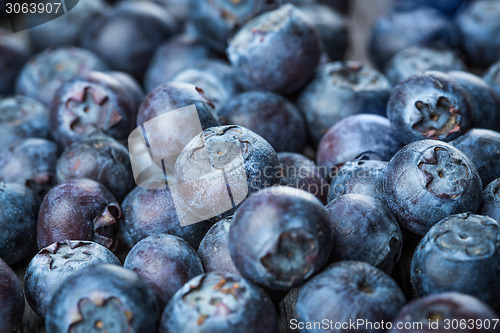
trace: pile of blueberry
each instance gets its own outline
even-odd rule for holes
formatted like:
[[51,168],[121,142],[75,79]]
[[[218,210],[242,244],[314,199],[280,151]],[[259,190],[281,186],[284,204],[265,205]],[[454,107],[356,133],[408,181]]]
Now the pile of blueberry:
[[[49,332],[177,332],[181,333],[214,332],[500,332],[500,0],[393,0],[390,10],[374,23],[367,49],[373,65],[345,59],[349,42],[349,0],[82,0],[70,13],[19,35],[0,30],[0,332],[34,331],[23,319],[25,300]],[[132,156],[131,132],[142,128],[147,148]],[[166,115],[170,117],[151,131],[144,127]],[[134,167],[155,160],[138,176]],[[195,110],[197,122],[188,121],[189,110]],[[229,205],[219,199],[229,196]]]

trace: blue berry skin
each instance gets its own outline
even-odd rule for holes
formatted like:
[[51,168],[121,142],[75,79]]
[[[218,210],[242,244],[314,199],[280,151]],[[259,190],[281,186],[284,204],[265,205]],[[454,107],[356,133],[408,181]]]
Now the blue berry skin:
[[[102,0],[90,0],[83,1],[73,8],[66,14],[50,21],[27,30],[29,39],[34,48],[38,50],[63,46],[68,45],[77,45],[81,32],[90,24],[91,20],[108,10],[106,2]],[[34,16],[28,15],[28,22]]]
[[482,215],[488,216],[496,220],[496,221],[500,221],[500,178],[497,178],[487,185],[483,191],[482,196],[482,203],[479,212]]
[[252,195],[238,209],[232,220],[229,235],[229,248],[231,256],[235,265],[242,276],[268,288],[278,290],[288,290],[302,284],[325,265],[330,255],[333,241],[328,215],[320,201],[310,193],[286,186],[277,186],[264,189]]
[[160,310],[153,293],[144,281],[135,273],[120,266],[107,264],[97,264],[77,272],[63,282],[52,299],[49,305],[46,318],[46,331],[55,333],[105,331],[110,333],[129,332],[146,333],[157,327],[159,320]]
[[218,113],[221,123],[225,125],[233,124],[242,126],[249,129],[261,136],[269,142],[277,152],[302,152],[307,144],[307,135],[306,128],[304,124],[304,118],[296,106],[291,102],[277,94],[269,92],[249,91],[235,96],[222,106]]
[[445,15],[449,17],[453,17],[456,12],[470,0],[397,0],[395,4],[396,10],[406,10],[426,6],[432,7],[438,10]]
[[122,203],[123,216],[118,226],[121,234],[126,245],[131,248],[137,243],[148,236],[165,233],[174,235],[184,239],[195,249],[197,249],[203,237],[211,225],[207,222],[203,222],[181,227],[175,208],[171,193],[169,189],[154,189],[156,190],[135,187],[127,196]]
[[15,90],[16,94],[22,95],[36,100],[50,107],[53,98],[56,91],[64,81],[83,75],[91,71],[104,71],[108,69],[107,65],[96,55],[90,51],[72,46],[64,46],[53,49],[47,49],[33,56],[23,67],[17,78]]
[[121,265],[119,259],[109,250],[103,246],[93,242],[89,241],[68,240],[54,243],[43,249],[31,260],[26,270],[24,278],[24,289],[27,301],[32,309],[40,316],[45,317],[50,301],[63,281],[79,270],[85,269],[92,265],[109,263],[110,264]]
[[27,138],[14,143],[4,150],[0,151],[0,181],[20,184],[28,187],[41,197],[56,183],[56,166],[58,155],[57,145],[53,142],[45,139],[37,138]]
[[[207,219],[214,221],[233,214],[239,205],[247,196],[264,188],[279,184],[281,175],[279,161],[276,152],[268,142],[253,132],[241,126],[233,125],[228,125],[208,128],[195,137],[183,148],[174,165],[174,172],[177,184],[183,184],[182,190],[178,191],[178,200],[185,208],[186,212],[201,221]],[[228,186],[231,193],[231,201],[227,204],[221,198],[228,198]],[[220,186],[222,170],[225,174],[223,179],[225,186]],[[220,212],[222,205],[227,206],[228,210]],[[207,212],[214,213],[207,216]]]
[[386,169],[384,183],[386,203],[396,216],[401,226],[419,235],[423,235],[435,224],[447,216],[468,211],[477,212],[480,204],[482,185],[480,177],[475,166],[467,156],[456,148],[444,142],[433,140],[420,140],[407,145],[400,150],[390,161]]
[[500,99],[490,85],[480,77],[464,71],[449,71],[447,74],[458,83],[469,93],[473,109],[473,119],[474,127],[491,129],[496,130],[500,129],[500,121],[496,110],[500,110]]
[[161,84],[171,81],[175,75],[184,70],[197,64],[198,62],[203,61],[214,56],[212,52],[200,42],[198,38],[189,34],[180,34],[169,39],[158,47],[147,68],[144,79],[144,85],[147,91],[151,91],[156,87]]
[[208,332],[231,333],[271,333],[278,332],[278,317],[272,301],[263,290],[237,275],[220,272],[214,272],[197,276],[184,285],[173,297],[164,310],[161,319],[159,333],[182,333],[186,332],[195,333]]
[[298,91],[309,80],[320,60],[320,39],[313,25],[303,13],[292,5],[286,4],[275,10],[264,13],[250,21],[242,27],[231,41],[227,50],[228,57],[235,71],[236,76],[242,86],[247,90],[264,90],[284,94],[292,94]]
[[[329,266],[322,272],[314,277],[299,289],[296,307],[297,320],[305,323],[325,320],[336,322],[343,322],[356,321],[360,319],[371,322],[389,321],[395,316],[406,301],[402,292],[394,281],[382,271],[364,262],[342,261]],[[357,331],[373,333],[380,331],[364,327]],[[347,332],[347,330],[333,328],[327,332]],[[306,332],[325,332],[321,329],[311,329]]]
[[215,223],[208,231],[201,242],[198,250],[198,254],[202,261],[205,272],[224,272],[239,275],[239,272],[232,261],[229,250],[229,232],[232,219],[232,215]]
[[470,131],[450,142],[450,144],[462,151],[475,165],[481,178],[483,186],[487,185],[495,179],[500,176],[500,152],[499,148],[500,144],[500,133],[491,130],[483,129],[471,129]]
[[455,23],[460,35],[461,47],[471,65],[481,67],[487,67],[498,60],[500,52],[500,22],[498,18],[500,15],[500,3],[496,1],[479,0],[474,1],[456,16]]
[[376,114],[386,116],[386,106],[392,87],[383,74],[356,61],[328,63],[319,67],[314,77],[299,95],[297,100],[297,104],[304,114],[306,118],[309,132],[316,145],[329,128],[344,118],[355,114],[364,113]]
[[331,257],[332,261],[350,260],[367,262],[388,274],[391,273],[401,254],[403,237],[397,221],[393,214],[381,201],[362,194],[345,194],[328,203],[325,208],[329,214],[331,227],[334,234],[334,239]]
[[302,4],[297,4],[297,8],[301,10],[310,20],[314,25],[318,32],[322,42],[322,46],[331,61],[343,60],[349,45],[349,39],[348,22],[347,18],[331,8],[327,4],[315,3],[306,3]]
[[22,286],[15,273],[1,258],[0,261],[0,298],[2,301],[2,305],[0,308],[0,332],[12,333],[20,331],[22,323],[25,305]]
[[120,202],[125,197],[134,186],[134,178],[132,172],[128,150],[121,144],[112,138],[101,134],[97,134],[77,142],[67,147],[57,161],[57,178],[59,182],[63,182],[69,179],[75,179],[86,178],[94,180],[105,186]]
[[282,170],[282,175],[280,179],[280,185],[289,186],[306,191],[316,196],[322,203],[326,203],[326,199],[329,189],[327,177],[327,171],[319,167],[311,160],[305,156],[297,153],[281,152],[278,155]]
[[467,70],[462,61],[454,51],[448,48],[439,47],[411,46],[400,51],[392,57],[385,67],[384,72],[388,80],[395,85],[413,75],[419,73],[429,71],[440,71],[444,72],[453,70],[462,71]]
[[[215,126],[219,124],[215,111],[215,107],[212,101],[205,96],[203,89],[192,84],[180,82],[170,82],[158,86],[147,95],[140,106],[137,115],[137,127],[143,124],[147,121],[167,112],[194,104],[197,110],[200,121],[203,128]],[[148,133],[149,136],[155,133]]]
[[8,97],[0,97],[0,145],[0,149],[4,149],[12,144],[29,137],[50,138],[50,130],[48,118],[49,116],[49,110],[42,104],[32,99],[21,96],[12,96]]
[[483,78],[495,91],[498,97],[500,97],[500,60],[493,64],[492,64],[484,74]]
[[388,161],[402,146],[396,133],[391,127],[388,119],[377,115],[361,114],[357,114],[343,119],[330,128],[320,141],[317,153],[317,164],[330,170],[335,170],[340,166],[347,162],[357,160],[377,160]]
[[135,127],[137,108],[137,97],[130,93],[128,84],[123,84],[112,75],[100,72],[90,72],[82,76],[66,81],[57,89],[52,102],[50,113],[50,126],[55,139],[63,148],[92,134],[101,132],[111,136],[118,140],[125,140]]
[[[174,19],[160,6],[153,3],[133,1],[119,3],[89,23],[87,27],[80,36],[80,45],[94,52],[117,70],[127,72],[138,78],[142,77],[157,47],[167,38],[173,35],[176,29]],[[133,47],[133,45],[140,45],[140,47]]]
[[22,260],[36,248],[36,222],[38,210],[40,204],[38,196],[30,189],[22,185],[11,183],[0,183],[0,202],[2,202],[3,207],[0,213],[0,230],[2,230],[0,237],[0,258],[10,265],[14,264]]
[[379,200],[383,200],[384,196],[384,190],[383,186],[385,175],[385,171],[387,167],[387,162],[374,160],[360,160],[358,161],[346,162],[337,170],[332,171],[333,177],[329,189],[327,200],[329,202],[345,194],[362,194],[367,195]]
[[232,67],[227,62],[213,59],[211,60],[202,60],[197,63],[190,66],[180,72],[172,78],[171,82],[183,82],[193,84],[202,89],[206,97],[212,101],[216,110],[217,110],[231,98],[238,93],[240,89],[236,81]]
[[[473,323],[474,324],[462,326],[459,331],[465,333],[486,333],[491,332],[491,325],[487,329],[485,323],[499,318],[498,314],[493,311],[490,307],[475,297],[457,292],[444,292],[420,298],[413,301],[404,306],[396,317],[392,321],[392,328],[387,332],[392,333],[417,333],[432,332],[428,329],[429,325],[429,319],[432,322],[438,321],[435,330],[446,331],[445,326],[445,321]],[[407,329],[397,329],[398,325],[402,327],[413,325],[413,328]],[[422,325],[420,329],[415,326],[419,324]]]
[[161,234],[148,237],[140,241],[131,249],[126,258],[124,263],[124,267],[137,273],[148,285],[154,293],[157,299],[160,309],[163,309],[174,294],[187,282],[194,277],[204,273],[202,263],[196,252],[187,242],[180,238],[172,235],[164,234]]
[[30,56],[30,49],[27,43],[19,36],[0,27],[0,70],[2,74],[0,81],[0,95],[13,93],[14,88],[13,84],[17,75]]
[[473,126],[473,107],[471,103],[469,94],[465,91],[459,83],[446,74],[434,71],[430,71],[413,75],[395,86],[391,93],[387,107],[387,114],[393,128],[403,143],[409,143],[416,140],[431,139],[446,141],[450,141],[464,133]]
[[236,1],[232,0],[209,1],[201,0],[189,0],[190,18],[190,22],[193,26],[196,34],[202,42],[212,49],[220,53],[224,52],[227,46],[228,41],[241,26],[264,10],[265,0]]
[[389,60],[398,52],[410,46],[415,46],[444,45],[451,46],[455,43],[456,37],[452,32],[451,24],[447,18],[436,9],[429,7],[420,7],[412,10],[398,11],[393,11],[379,18],[376,22],[372,30],[369,43],[369,55],[378,68],[383,69]]
[[38,246],[40,249],[46,247],[55,242],[67,240],[90,240],[98,243],[113,251],[117,247],[116,232],[116,225],[121,215],[120,207],[116,200],[109,190],[99,183],[90,179],[70,179],[52,188],[43,199],[38,216],[37,235]]
[[133,100],[135,105],[139,106],[143,100],[145,96],[143,89],[140,85],[138,81],[131,75],[127,73],[118,71],[106,71],[105,73],[110,75],[120,82],[122,88],[126,90]]
[[496,278],[500,273],[500,226],[497,221],[489,217],[470,213],[464,213],[447,217],[432,227],[419,244],[413,256],[411,268],[411,280],[414,290],[421,296],[448,291],[457,291],[472,295],[487,303],[495,309],[500,309],[500,301],[497,296],[500,292],[500,288],[496,282]]

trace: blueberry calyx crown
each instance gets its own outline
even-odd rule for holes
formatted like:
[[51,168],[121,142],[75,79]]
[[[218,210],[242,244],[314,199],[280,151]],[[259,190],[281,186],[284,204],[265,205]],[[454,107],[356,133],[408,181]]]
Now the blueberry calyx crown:
[[433,238],[439,249],[444,252],[451,253],[454,258],[461,260],[476,259],[474,258],[483,259],[491,256],[496,252],[496,247],[495,243],[498,242],[500,232],[498,224],[494,223],[491,219],[468,213],[456,215],[450,218],[444,226]]
[[413,128],[421,133],[427,138],[443,140],[452,133],[459,132],[461,128],[461,116],[460,112],[451,102],[448,98],[441,96],[437,100],[434,106],[430,103],[426,103],[420,100],[415,103],[415,107],[420,113],[421,117],[413,126]]
[[212,279],[207,282],[207,276],[203,276],[196,285],[190,286],[190,290],[183,295],[183,300],[192,307],[195,308],[198,314],[197,325],[200,326],[210,317],[226,317],[238,311],[240,307],[240,303],[244,293],[246,292],[246,288],[239,283],[234,279],[230,277],[221,278],[216,281]]
[[89,246],[90,243],[86,242],[69,240],[67,241],[54,243],[40,251],[40,255],[48,257],[49,261],[49,266],[50,270],[56,270],[66,265],[70,262],[74,262],[76,261],[83,262],[87,261],[91,258],[91,254],[86,250]]
[[459,199],[465,190],[470,173],[468,166],[460,159],[455,157],[446,147],[431,147],[422,153],[417,167],[422,171],[424,185],[426,189],[439,198],[453,199],[455,200]]
[[98,330],[111,333],[130,332],[133,315],[131,311],[126,309],[121,301],[113,296],[108,298],[99,298],[95,299],[83,298],[78,302],[78,310],[73,317],[73,320],[68,330],[69,333],[83,333]]
[[314,260],[318,255],[319,246],[313,237],[300,229],[282,232],[270,250],[266,251],[265,255],[260,258],[261,265],[279,281],[291,285],[304,280],[304,277],[309,277],[314,271]]
[[121,212],[118,206],[114,204],[108,204],[104,209],[101,214],[96,217],[93,222],[94,234],[94,241],[106,247],[112,251],[116,250],[117,244],[115,237],[116,229],[116,225],[118,220],[121,216]]
[[71,96],[66,102],[67,120],[69,124],[69,128],[73,131],[80,134],[90,134],[102,130],[108,130],[121,121],[122,117],[119,113],[111,104],[109,98],[105,92],[90,86],[85,86],[82,91]]

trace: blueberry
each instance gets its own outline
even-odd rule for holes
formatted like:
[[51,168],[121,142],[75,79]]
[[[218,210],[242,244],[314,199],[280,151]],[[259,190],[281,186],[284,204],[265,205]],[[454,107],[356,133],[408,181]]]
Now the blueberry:
[[22,139],[31,137],[50,138],[50,131],[48,119],[49,113],[48,109],[42,104],[34,100],[20,96],[12,96],[10,97],[0,97],[0,145],[0,149],[4,149],[17,142]]
[[[153,2],[161,6],[170,13],[180,26],[185,22],[189,15],[189,1],[183,0],[145,0],[148,1]],[[131,1],[137,1],[133,0]]]
[[399,258],[401,253],[403,237],[395,216],[381,201],[362,194],[345,194],[328,203],[325,208],[330,216],[330,222],[334,235],[334,239],[331,257],[333,261],[349,260],[366,262],[390,274]]
[[414,253],[411,269],[411,282],[416,292],[420,295],[426,295],[449,291],[456,291],[472,295],[487,303],[495,309],[500,309],[500,301],[497,296],[500,292],[500,288],[496,282],[496,278],[500,273],[500,225],[490,217],[466,213],[447,217],[432,227],[422,240]]
[[32,309],[40,316],[45,317],[50,301],[63,281],[76,272],[95,264],[108,263],[110,264],[121,265],[119,259],[109,250],[103,246],[90,241],[85,241],[70,240],[54,243],[43,249],[31,260],[26,270],[24,278],[24,289],[27,301]]
[[329,189],[328,182],[326,177],[327,173],[324,169],[319,167],[311,160],[305,156],[297,153],[281,152],[278,156],[282,169],[283,174],[280,179],[280,184],[282,185],[294,187],[308,192],[316,196],[322,203],[326,203],[326,197]]
[[331,61],[336,61],[344,59],[345,53],[348,48],[349,40],[348,22],[347,18],[328,6],[327,4],[315,3],[309,3],[305,3],[296,5],[313,23],[318,32],[321,39],[323,48]]
[[435,140],[422,140],[408,144],[395,154],[387,166],[384,183],[386,202],[396,216],[401,226],[419,235],[423,235],[437,222],[449,215],[468,211],[476,212],[479,207],[482,187],[481,180],[475,166],[465,154],[447,143]]
[[331,127],[321,140],[318,147],[317,156],[317,161],[318,165],[334,170],[346,162],[358,159],[378,160],[387,161],[400,149],[401,145],[398,134],[391,127],[388,119],[377,115],[359,114],[344,118]]
[[63,83],[55,93],[50,112],[50,126],[55,140],[62,146],[67,146],[74,142],[82,139],[91,134],[98,132],[103,132],[119,140],[124,140],[134,128],[137,110],[136,99],[130,92],[128,85],[123,85],[114,76],[100,72],[89,72],[83,76],[72,79]]
[[[328,332],[382,332],[371,327],[365,322],[386,322],[391,320],[405,303],[405,297],[397,285],[388,275],[366,263],[351,261],[343,261],[329,266],[322,272],[314,277],[299,289],[296,306],[297,322],[305,327],[312,326],[313,322],[326,320],[334,323],[356,322],[358,326],[354,329],[343,329],[334,325],[329,327]],[[310,327],[306,332],[321,332],[325,331],[317,328]]]
[[499,149],[500,141],[500,133],[491,130],[483,129],[471,129],[470,131],[450,142],[450,144],[462,151],[475,165],[481,178],[483,186],[485,186],[495,179],[500,176],[500,153]]
[[466,70],[466,67],[455,52],[449,48],[439,47],[411,46],[396,53],[386,65],[384,71],[385,75],[393,85],[395,85],[413,75],[419,73],[429,71],[440,71],[445,72],[451,70]]
[[219,118],[222,124],[228,124],[239,125],[249,129],[260,135],[270,143],[277,152],[302,152],[307,144],[307,134],[303,116],[295,105],[283,97],[274,93],[257,91],[248,91],[233,97],[218,110]]
[[214,56],[214,54],[201,43],[198,38],[188,34],[181,34],[169,39],[158,47],[148,66],[144,79],[144,85],[147,91],[151,91],[158,85],[171,81],[174,76],[183,70],[193,66],[199,62]]
[[2,301],[2,305],[0,308],[0,332],[16,332],[20,331],[21,325],[22,323],[25,304],[22,287],[14,271],[0,258],[0,298]]
[[102,71],[107,70],[107,66],[93,52],[72,46],[66,46],[53,49],[47,49],[33,56],[23,67],[16,81],[16,93],[36,100],[50,107],[54,95],[56,91],[64,81],[77,76],[83,75],[91,71]]
[[216,110],[226,103],[232,96],[237,94],[240,89],[237,83],[231,66],[224,61],[211,59],[213,60],[202,60],[195,64],[181,71],[170,80],[174,82],[183,82],[193,84],[202,89],[206,97],[213,102]]
[[159,189],[147,189],[136,186],[127,196],[122,203],[123,216],[118,226],[125,242],[127,246],[131,248],[138,242],[148,236],[165,233],[174,235],[182,238],[188,242],[193,248],[197,249],[199,244],[206,232],[211,226],[209,223],[203,222],[182,227],[180,223],[169,188]]
[[369,113],[385,115],[387,101],[391,90],[391,86],[387,79],[379,72],[354,61],[328,63],[319,67],[314,77],[298,97],[297,104],[302,110],[306,118],[309,131],[316,145],[329,128],[347,116],[362,113]]
[[395,4],[396,9],[406,9],[415,8],[423,6],[429,6],[434,8],[438,10],[447,16],[452,17],[463,5],[468,3],[470,0],[397,0]]
[[271,289],[282,290],[288,290],[303,283],[326,264],[332,247],[332,233],[327,213],[319,200],[308,192],[286,186],[277,186],[264,189],[250,196],[238,209],[232,220],[229,235],[229,250],[234,263],[242,276]]
[[383,200],[384,192],[383,186],[385,175],[385,171],[387,167],[387,162],[374,160],[361,160],[357,161],[347,162],[341,166],[337,171],[336,169],[331,182],[327,200],[329,202],[336,198],[345,194],[362,194],[370,196],[376,199]]
[[392,126],[399,136],[401,141],[405,143],[425,139],[434,139],[444,141],[449,141],[459,136],[473,126],[473,111],[469,96],[462,86],[445,73],[432,71],[413,75],[395,86],[391,93],[387,107],[387,114]]
[[13,93],[14,87],[14,81],[19,72],[30,56],[30,49],[28,45],[21,36],[12,33],[0,27],[0,70],[2,74],[0,81],[0,95]]
[[369,53],[372,60],[381,70],[389,60],[398,52],[407,47],[415,45],[421,46],[436,45],[444,45],[453,46],[457,36],[453,36],[451,25],[448,19],[436,9],[429,7],[420,7],[412,10],[396,11],[392,11],[381,17],[376,21],[371,33],[369,44]]
[[120,202],[134,186],[134,180],[130,164],[128,150],[122,145],[111,137],[99,134],[96,134],[77,142],[67,147],[57,161],[57,178],[60,183],[69,179],[80,178],[88,178],[96,181],[107,187]]
[[[88,0],[79,2],[78,5],[73,8],[65,14],[43,24],[34,27],[27,30],[29,38],[33,46],[39,50],[67,45],[77,45],[82,30],[86,29],[90,22],[101,14],[106,10],[106,3],[102,0]],[[35,16],[27,15],[29,21]]]
[[473,119],[474,127],[491,129],[496,130],[500,129],[500,117],[497,116],[496,110],[500,108],[500,99],[490,85],[480,77],[470,73],[462,71],[449,71],[448,75],[457,82],[469,93],[473,108]]
[[474,1],[456,16],[456,26],[460,34],[461,46],[469,62],[475,66],[485,67],[490,66],[493,62],[497,61],[500,53],[500,22],[498,18],[500,15],[500,2],[484,0]]
[[304,14],[292,5],[288,4],[282,6],[278,9],[261,14],[243,26],[231,41],[227,50],[228,57],[234,68],[236,76],[242,86],[248,90],[265,90],[279,93],[290,94],[298,91],[312,75],[320,60],[320,40],[316,31],[312,24]]
[[228,39],[233,35],[239,27],[260,13],[264,10],[265,0],[238,1],[230,0],[209,1],[201,0],[190,0],[190,22],[193,26],[196,33],[204,44],[218,52],[223,53],[227,46]]
[[192,139],[184,148],[179,155],[174,167],[175,180],[178,200],[184,208],[185,218],[194,222],[208,219],[216,220],[232,214],[241,202],[250,194],[262,189],[279,183],[280,170],[278,157],[270,144],[261,137],[244,127],[232,125],[209,128]]
[[138,81],[131,75],[127,73],[118,71],[106,71],[105,73],[113,76],[116,80],[120,81],[122,88],[126,90],[133,100],[135,105],[139,106],[142,102],[145,96],[143,89],[140,85]]
[[[217,117],[214,108],[213,102],[206,97],[202,89],[192,84],[177,82],[173,82],[163,84],[158,86],[147,95],[140,106],[137,116],[137,125],[139,126],[152,119],[162,114],[184,107],[194,104],[197,110],[202,127],[206,128],[218,125]],[[172,124],[177,127],[180,124]]]
[[148,285],[154,293],[161,309],[163,309],[172,296],[187,282],[192,278],[200,274],[204,273],[202,263],[195,250],[185,241],[178,237],[166,234],[160,234],[148,237],[138,242],[131,250],[128,254],[124,263],[124,267],[137,273]]
[[39,200],[36,194],[30,189],[22,185],[11,183],[0,183],[0,201],[3,207],[0,213],[0,229],[2,232],[0,235],[0,259],[3,259],[8,265],[14,264],[22,260],[34,250],[36,246],[36,222],[39,205]]
[[110,333],[131,332],[148,332],[157,327],[159,319],[159,308],[153,293],[147,285],[136,273],[116,265],[104,264],[97,264],[77,272],[63,282],[52,299],[48,307],[45,326],[47,332],[90,332],[105,331]]
[[[214,104],[205,95],[203,89],[191,84],[179,82],[171,82],[160,85],[148,94],[140,106],[137,116],[137,124],[142,130],[136,131],[139,136],[139,140],[134,140],[132,134],[129,138],[129,148],[133,154],[132,165],[133,169],[139,169],[135,167],[145,165],[142,175],[136,175],[136,180],[138,184],[149,179],[151,171],[156,168],[162,173],[172,176],[175,162],[181,150],[194,137],[205,129],[219,125]],[[162,157],[162,165],[156,158]],[[153,172],[153,176],[157,174]]]
[[496,91],[498,97],[500,97],[500,60],[490,66],[486,72],[485,72],[483,77],[485,81],[489,83],[492,88]]
[[236,333],[247,333],[278,332],[278,316],[271,300],[261,289],[237,275],[227,273],[215,272],[201,275],[192,279],[181,288],[172,298],[163,312],[159,332],[180,333],[188,332],[192,333],[203,332]]
[[56,183],[56,164],[58,156],[57,145],[53,142],[45,139],[37,138],[27,138],[14,143],[4,150],[0,152],[0,180],[6,182],[17,183],[28,187],[41,197]]
[[55,242],[67,240],[91,240],[113,250],[117,247],[116,232],[116,225],[121,215],[120,207],[109,190],[96,181],[88,179],[70,179],[52,188],[43,199],[38,216],[37,235],[39,249],[46,247]]
[[214,224],[208,231],[201,242],[198,250],[198,254],[202,260],[203,266],[206,272],[225,272],[237,275],[239,275],[239,272],[235,266],[230,256],[229,249],[229,232],[232,219],[232,216],[223,219]]
[[153,3],[135,1],[133,2],[128,1],[119,3],[90,22],[80,37],[80,44],[99,55],[115,69],[129,73],[140,79],[147,68],[149,62],[158,46],[175,32],[175,21],[162,7]]
[[482,203],[479,212],[480,214],[488,216],[500,222],[500,178],[497,178],[487,185],[483,191],[482,196]]
[[[476,332],[481,333],[491,332],[492,320],[498,319],[498,315],[489,306],[472,296],[455,292],[445,292],[423,297],[413,301],[403,307],[399,313],[392,321],[392,328],[387,332],[392,333],[412,333],[429,332],[436,330],[446,331],[445,326],[452,326],[451,322],[460,323],[469,323],[461,326],[459,332],[468,333]],[[399,329],[398,326],[403,327],[410,327],[407,329]]]

